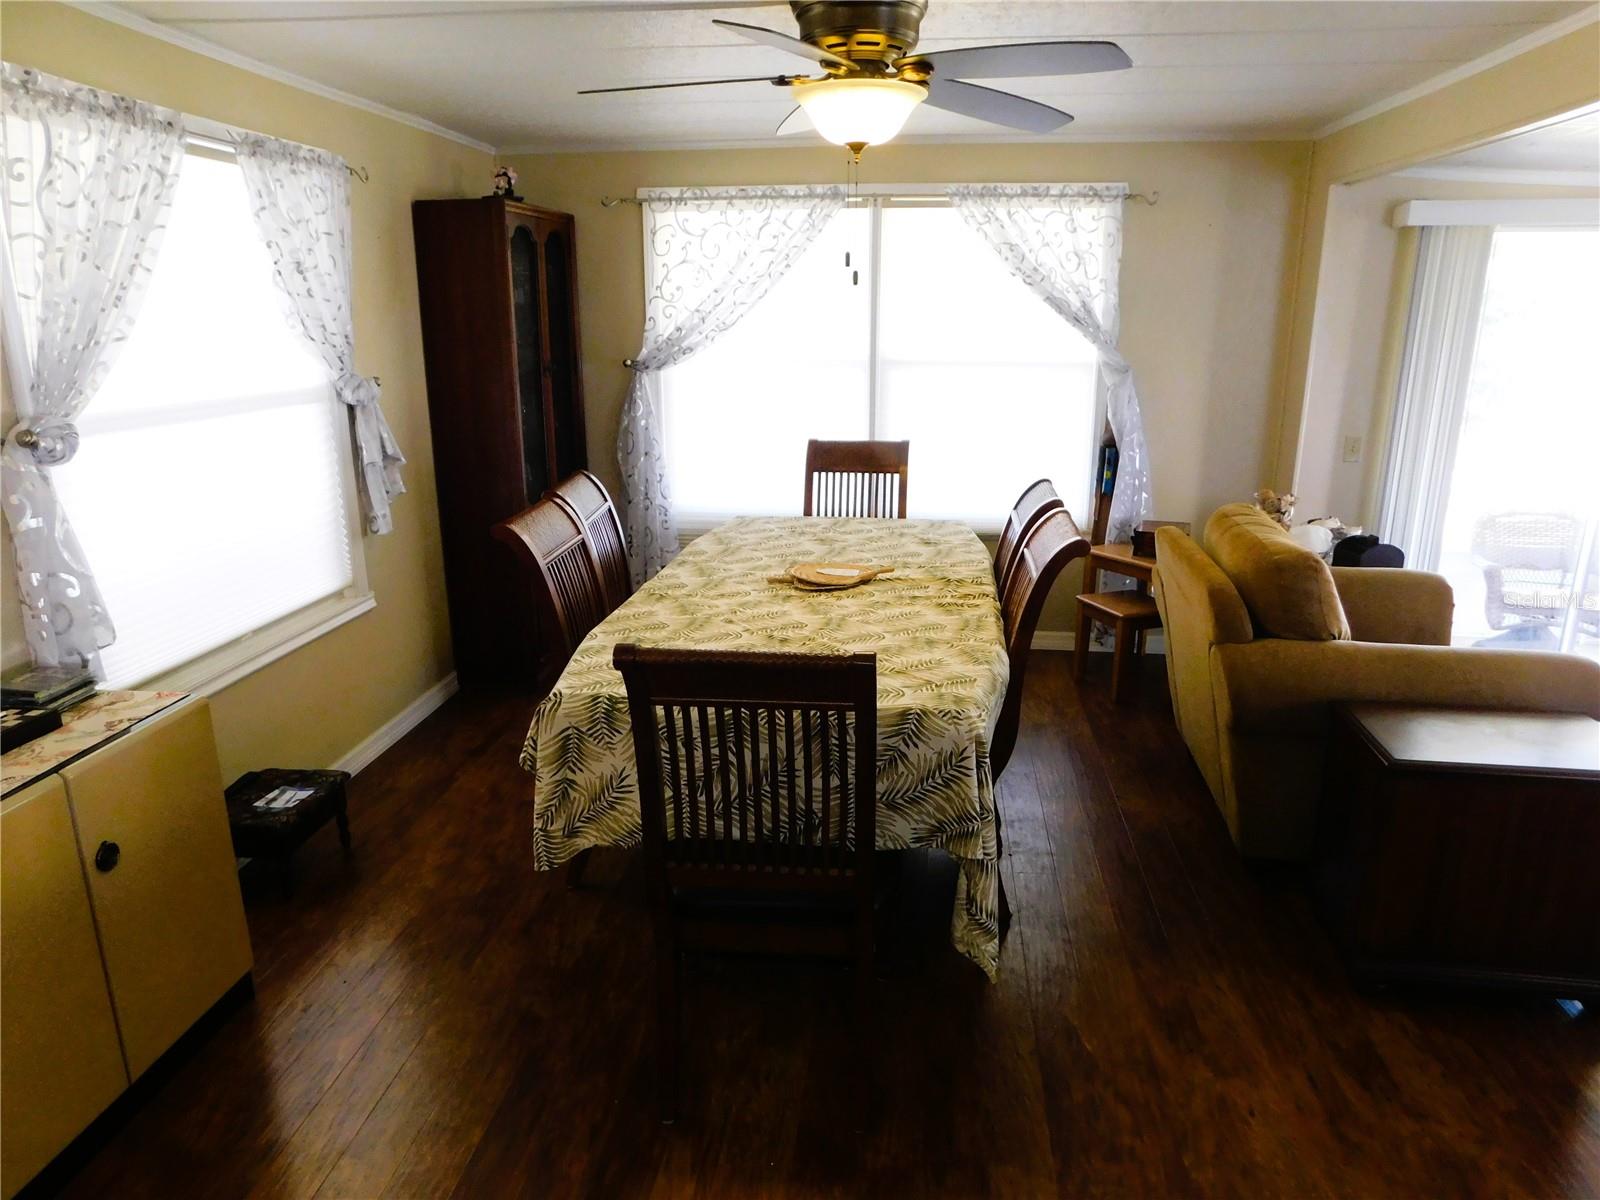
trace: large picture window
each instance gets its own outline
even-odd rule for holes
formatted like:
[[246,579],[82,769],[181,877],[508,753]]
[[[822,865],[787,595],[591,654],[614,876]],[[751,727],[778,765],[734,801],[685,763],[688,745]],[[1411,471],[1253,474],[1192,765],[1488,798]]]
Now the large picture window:
[[150,286],[125,347],[80,421],[82,449],[52,475],[117,626],[117,640],[100,653],[108,685],[142,683],[227,645],[245,640],[324,599],[355,592],[348,418],[335,397],[329,370],[287,322],[266,246],[253,220],[240,168],[230,155],[194,147],[186,154]]
[[985,241],[944,200],[865,198],[837,214],[794,266],[741,321],[696,356],[661,373],[665,451],[674,510],[687,530],[734,515],[798,513],[802,503],[805,442],[810,438],[869,438],[911,441],[910,515],[968,520],[979,530],[997,529],[1021,488],[1038,477],[1052,477],[1077,516],[1086,519],[1097,436],[1097,356],[1094,347],[1013,275]]

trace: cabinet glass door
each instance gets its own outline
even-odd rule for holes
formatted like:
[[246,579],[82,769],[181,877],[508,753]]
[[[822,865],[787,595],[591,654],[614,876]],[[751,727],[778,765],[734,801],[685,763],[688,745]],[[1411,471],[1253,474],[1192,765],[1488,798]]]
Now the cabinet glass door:
[[578,365],[574,360],[575,337],[574,318],[569,299],[572,294],[572,282],[569,277],[570,246],[567,238],[559,229],[549,233],[544,242],[545,294],[550,298],[548,318],[551,357],[550,368],[551,402],[554,421],[557,473],[563,478],[581,468],[586,460],[586,448],[581,444],[582,428],[578,417],[580,402],[577,392]]
[[522,437],[523,467],[527,502],[532,505],[552,485],[548,468],[542,362],[540,339],[541,335],[539,247],[532,229],[519,223],[513,227],[510,237],[510,253],[519,414]]

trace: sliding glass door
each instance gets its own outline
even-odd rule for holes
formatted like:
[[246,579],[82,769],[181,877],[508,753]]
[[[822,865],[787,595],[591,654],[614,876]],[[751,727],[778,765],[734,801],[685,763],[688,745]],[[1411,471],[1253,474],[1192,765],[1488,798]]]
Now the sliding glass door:
[[[1408,564],[1442,572],[1455,592],[1454,643],[1517,649],[1565,650],[1600,658],[1600,609],[1596,541],[1600,515],[1600,232],[1594,229],[1495,229],[1475,281],[1466,271],[1453,311],[1475,311],[1476,320],[1454,341],[1466,370],[1430,397],[1436,425],[1432,442],[1392,448],[1388,497],[1405,496],[1411,516],[1431,510],[1431,520],[1406,520],[1406,513],[1385,512],[1386,530],[1410,529],[1417,541]],[[1416,395],[1407,395],[1403,380],[1397,423],[1419,426]],[[1416,358],[1431,315],[1413,308],[1410,353]],[[1421,362],[1407,364],[1412,377],[1425,371]],[[1449,296],[1436,300],[1440,312],[1451,309]],[[1428,267],[1426,242],[1418,284]]]

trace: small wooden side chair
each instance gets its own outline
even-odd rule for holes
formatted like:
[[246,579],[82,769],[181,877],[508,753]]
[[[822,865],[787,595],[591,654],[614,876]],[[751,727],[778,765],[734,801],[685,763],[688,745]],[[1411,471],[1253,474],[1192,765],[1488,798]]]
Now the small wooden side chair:
[[906,518],[907,509],[909,441],[828,441],[813,439],[808,442],[805,479],[804,512],[806,516]]
[[602,586],[608,614],[625,601],[633,591],[622,524],[611,498],[597,477],[587,470],[582,470],[566,478],[547,495],[569,510],[583,528]]
[[1081,594],[1077,596],[1077,623],[1074,648],[1074,678],[1080,680],[1084,679],[1093,627],[1096,622],[1110,626],[1114,640],[1111,690],[1113,702],[1119,702],[1125,697],[1129,663],[1144,655],[1147,631],[1160,627],[1161,621],[1154,597],[1140,591],[1124,590]]
[[876,801],[876,658],[870,654],[826,656],[654,649],[625,644],[614,649],[614,663],[626,682],[636,759],[646,880],[653,906],[658,978],[659,1097],[663,1122],[676,1115],[681,1014],[680,957],[690,951],[830,955],[854,960],[857,1060],[866,1063],[873,958]]
[[1064,507],[1051,480],[1041,478],[1026,488],[1012,508],[1003,527],[997,546],[994,568],[997,589],[1003,596],[1009,570],[1022,541],[1048,512]]

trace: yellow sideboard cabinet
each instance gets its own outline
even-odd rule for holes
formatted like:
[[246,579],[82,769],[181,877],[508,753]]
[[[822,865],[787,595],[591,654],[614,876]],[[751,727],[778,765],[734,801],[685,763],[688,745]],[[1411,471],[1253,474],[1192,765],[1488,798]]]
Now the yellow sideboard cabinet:
[[0,1194],[9,1200],[251,969],[252,961],[207,703],[195,698],[171,707],[0,801]]

